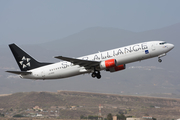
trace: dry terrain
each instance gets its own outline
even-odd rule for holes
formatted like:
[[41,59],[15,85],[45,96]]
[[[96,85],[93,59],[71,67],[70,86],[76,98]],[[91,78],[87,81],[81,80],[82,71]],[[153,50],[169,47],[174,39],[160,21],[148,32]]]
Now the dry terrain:
[[[106,117],[108,113],[112,113],[114,115],[123,113],[126,116],[143,117],[141,116],[148,115],[158,119],[166,119],[170,120],[180,118],[180,99],[166,98],[147,97],[129,96],[122,95],[106,94],[91,93],[81,92],[59,91],[55,93],[47,92],[35,92],[17,93],[10,95],[0,96],[0,113],[5,114],[5,117],[11,117],[17,114],[27,115],[26,116],[34,114],[40,114],[46,117],[58,118],[63,119],[79,119],[81,115],[86,116],[90,115],[97,116],[99,111],[99,103],[103,107],[101,111],[103,117]],[[32,110],[34,106],[39,106],[38,110]]]

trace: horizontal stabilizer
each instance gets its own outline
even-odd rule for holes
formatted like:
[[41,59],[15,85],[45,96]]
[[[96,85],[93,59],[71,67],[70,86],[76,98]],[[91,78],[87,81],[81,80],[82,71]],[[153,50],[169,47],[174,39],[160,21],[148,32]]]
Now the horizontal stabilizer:
[[24,75],[31,74],[33,72],[20,71],[5,71],[7,72],[15,74],[18,74],[21,75],[19,74]]

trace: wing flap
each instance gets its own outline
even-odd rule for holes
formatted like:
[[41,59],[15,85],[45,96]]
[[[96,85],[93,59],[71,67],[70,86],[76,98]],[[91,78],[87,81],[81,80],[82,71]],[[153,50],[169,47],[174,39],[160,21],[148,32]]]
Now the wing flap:
[[33,72],[20,71],[5,71],[7,72],[20,75],[20,74],[23,75],[27,75],[32,73]]
[[100,63],[100,61],[95,61],[85,60],[73,58],[66,57],[60,56],[56,56],[55,58],[67,61],[73,63],[75,65],[83,66],[83,67],[87,68],[91,68],[99,65]]

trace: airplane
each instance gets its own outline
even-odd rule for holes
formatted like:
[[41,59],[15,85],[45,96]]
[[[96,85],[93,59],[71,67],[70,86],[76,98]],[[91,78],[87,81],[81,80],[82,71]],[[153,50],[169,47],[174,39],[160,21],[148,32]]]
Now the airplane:
[[164,57],[167,53],[168,52],[174,48],[174,44],[167,43],[164,41],[151,41],[147,42],[139,43],[119,48],[114,49],[85,56],[77,58],[58,56],[54,57],[61,60],[64,60],[56,63],[45,63],[36,61],[34,58],[29,55],[16,45],[14,43],[9,45],[10,48],[21,71],[5,71],[10,73],[17,74],[22,78],[27,79],[43,80],[58,79],[70,77],[78,75],[87,73],[91,73],[91,77],[99,79],[101,78],[100,70],[105,70],[111,72],[115,72],[123,70],[126,68],[126,64],[151,58],[156,57],[158,57],[158,61],[162,63],[161,57]]

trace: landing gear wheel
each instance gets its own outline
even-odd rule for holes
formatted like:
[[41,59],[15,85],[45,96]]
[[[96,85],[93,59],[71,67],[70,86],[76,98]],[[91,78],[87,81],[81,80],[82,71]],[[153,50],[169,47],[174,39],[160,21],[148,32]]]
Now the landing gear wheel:
[[95,72],[94,72],[90,75],[94,78],[96,77],[96,76]]
[[100,71],[95,70],[91,75],[94,79],[96,76],[99,80],[101,78]]
[[162,62],[162,60],[160,59],[158,59],[158,62]]
[[101,75],[99,73],[97,76],[97,79],[100,79],[101,77]]

